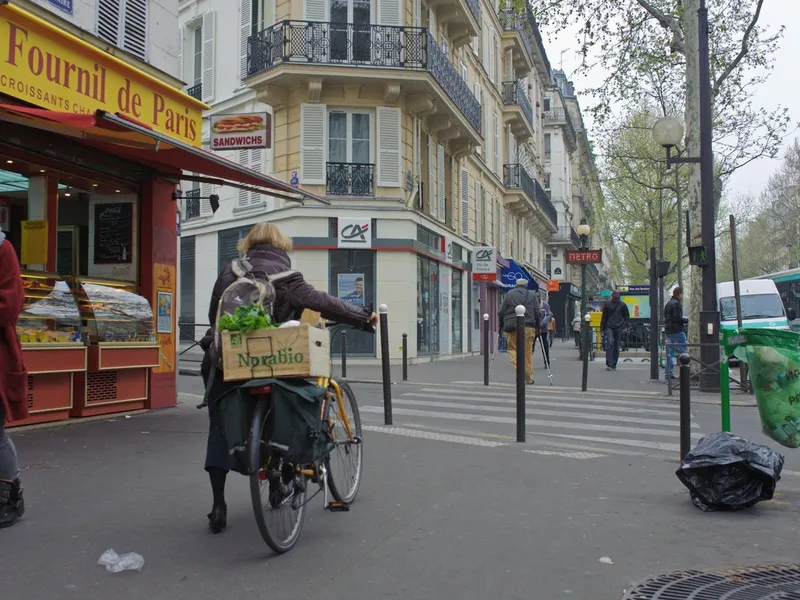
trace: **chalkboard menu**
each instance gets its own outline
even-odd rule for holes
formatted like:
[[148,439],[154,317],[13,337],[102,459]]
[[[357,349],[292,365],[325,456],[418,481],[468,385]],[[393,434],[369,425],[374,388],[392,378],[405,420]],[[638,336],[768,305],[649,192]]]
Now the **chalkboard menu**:
[[109,264],[132,263],[133,203],[117,203],[115,204],[99,204],[95,206],[94,231],[94,264]]

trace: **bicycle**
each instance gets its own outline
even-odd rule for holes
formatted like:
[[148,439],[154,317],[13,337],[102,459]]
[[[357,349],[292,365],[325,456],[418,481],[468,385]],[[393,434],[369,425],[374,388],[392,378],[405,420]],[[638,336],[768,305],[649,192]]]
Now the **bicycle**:
[[[248,445],[251,470],[250,489],[253,508],[260,533],[270,549],[279,554],[287,552],[297,543],[304,523],[307,504],[322,491],[324,507],[332,511],[348,511],[359,491],[363,466],[363,443],[361,419],[355,395],[347,382],[331,376],[317,379],[316,383],[327,390],[320,408],[320,420],[326,424],[331,448],[325,455],[310,465],[298,465],[284,461],[280,447],[269,441],[272,385],[250,387],[250,395],[258,398],[252,417]],[[280,534],[266,520],[272,511],[285,511],[296,518],[286,534]],[[355,463],[350,475],[334,475],[331,462],[332,454],[340,450]],[[308,482],[319,485],[319,489],[308,498]],[[327,328],[347,327],[341,324],[329,323]],[[269,488],[265,504],[263,497],[264,487]],[[370,325],[363,329],[374,334],[375,329]],[[335,499],[328,503],[328,490]],[[348,416],[346,404],[350,407],[352,417]]]

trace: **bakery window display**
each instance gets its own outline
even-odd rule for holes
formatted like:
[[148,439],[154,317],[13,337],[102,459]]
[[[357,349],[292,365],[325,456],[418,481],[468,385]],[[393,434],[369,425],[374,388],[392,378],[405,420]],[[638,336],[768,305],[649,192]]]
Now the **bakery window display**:
[[130,344],[153,343],[155,339],[152,308],[147,300],[137,293],[138,289],[135,283],[87,277],[71,277],[67,280],[77,301],[78,307],[85,325],[84,334],[89,344],[100,343]]
[[57,274],[26,270],[22,272],[21,277],[25,296],[24,307],[17,321],[17,334],[22,344],[82,344],[81,315],[69,285]]

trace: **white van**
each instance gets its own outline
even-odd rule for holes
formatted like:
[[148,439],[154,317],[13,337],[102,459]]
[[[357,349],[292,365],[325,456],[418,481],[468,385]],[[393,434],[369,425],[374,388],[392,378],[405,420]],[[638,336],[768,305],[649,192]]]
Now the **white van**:
[[[789,330],[793,314],[788,317],[775,283],[768,279],[749,279],[740,281],[739,285],[743,327],[770,328]],[[736,303],[733,282],[718,283],[717,288],[721,325],[722,329],[734,329],[738,327]]]

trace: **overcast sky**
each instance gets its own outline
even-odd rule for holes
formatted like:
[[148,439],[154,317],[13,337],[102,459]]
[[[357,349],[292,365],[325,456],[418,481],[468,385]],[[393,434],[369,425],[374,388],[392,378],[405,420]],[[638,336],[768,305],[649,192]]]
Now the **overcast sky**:
[[[754,99],[754,106],[771,109],[779,104],[788,108],[793,124],[784,143],[789,144],[798,132],[792,131],[800,120],[800,88],[797,65],[800,60],[800,0],[767,0],[764,5],[760,21],[773,30],[782,24],[786,27],[776,59],[775,68],[766,84],[761,88]],[[581,90],[599,85],[602,81],[602,74],[573,74],[580,61],[574,50],[579,48],[574,31],[565,30],[559,36],[545,36],[545,41],[548,57],[554,69],[562,67],[575,83],[576,91],[580,94]],[[749,192],[759,195],[770,175],[778,166],[778,160],[765,158],[754,162],[736,171],[728,183],[728,192],[734,196]],[[591,121],[588,126],[591,137]],[[592,104],[588,98],[585,103]]]

